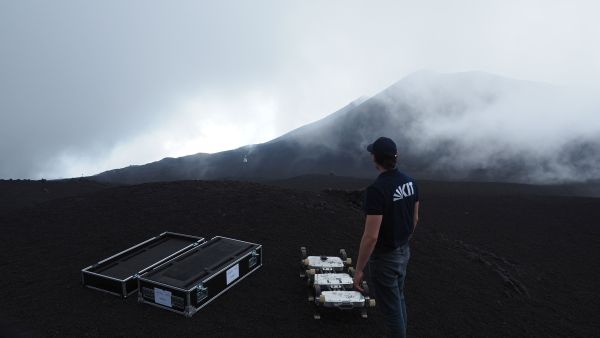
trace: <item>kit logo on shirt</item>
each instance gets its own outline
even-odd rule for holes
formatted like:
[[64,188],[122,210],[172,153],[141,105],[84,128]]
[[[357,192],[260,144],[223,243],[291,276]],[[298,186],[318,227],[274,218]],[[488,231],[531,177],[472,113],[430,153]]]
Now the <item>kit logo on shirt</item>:
[[396,190],[393,196],[393,200],[394,202],[410,196],[414,195],[414,191],[413,182],[409,182],[399,186]]

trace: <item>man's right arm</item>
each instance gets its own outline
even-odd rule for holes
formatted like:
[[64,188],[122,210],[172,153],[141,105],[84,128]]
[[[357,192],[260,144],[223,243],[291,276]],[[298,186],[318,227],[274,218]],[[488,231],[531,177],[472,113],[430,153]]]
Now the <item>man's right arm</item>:
[[418,222],[419,214],[419,201],[416,201],[414,206],[413,223],[413,234],[415,230]]

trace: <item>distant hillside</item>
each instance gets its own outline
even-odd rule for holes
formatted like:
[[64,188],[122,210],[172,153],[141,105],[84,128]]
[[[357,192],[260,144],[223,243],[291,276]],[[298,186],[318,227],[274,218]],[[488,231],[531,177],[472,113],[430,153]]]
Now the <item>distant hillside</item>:
[[104,183],[82,178],[75,178],[73,179],[47,180],[0,180],[0,213],[7,210],[28,207],[51,200],[88,194],[108,188],[113,187],[113,184]]
[[297,129],[271,141],[214,154],[198,154],[176,158],[168,158],[144,165],[112,170],[98,174],[94,178],[103,181],[122,183],[134,183],[191,179],[282,179],[309,174],[333,174],[342,176],[369,177],[374,173],[369,154],[365,150],[366,145],[382,134],[398,142],[400,167],[415,177],[439,180],[457,180],[535,183],[581,182],[600,179],[600,130],[584,120],[591,115],[589,104],[563,88],[525,81],[514,80],[479,72],[448,74],[418,72],[407,77],[367,100],[358,100],[323,119]]
[[[531,196],[569,196],[592,197],[600,197],[600,182],[572,183],[538,185],[514,183],[482,182],[458,181],[441,181],[419,180],[418,184],[423,191],[429,191],[433,190],[437,193],[441,193],[456,196],[465,194],[474,196],[483,195],[504,196],[508,195]],[[326,191],[342,191],[355,193],[361,195],[363,190],[373,182],[376,172],[369,178],[358,178],[330,175],[307,175],[278,180],[265,180],[260,183],[298,190],[317,192]],[[358,204],[362,206],[362,196]]]

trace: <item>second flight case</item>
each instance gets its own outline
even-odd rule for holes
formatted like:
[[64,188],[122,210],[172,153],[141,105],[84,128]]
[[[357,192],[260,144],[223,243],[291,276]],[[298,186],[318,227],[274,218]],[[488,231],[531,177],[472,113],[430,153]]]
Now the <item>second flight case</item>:
[[262,245],[218,236],[186,252],[177,257],[158,266],[147,272],[138,279],[139,286],[138,301],[181,314],[190,317],[203,307],[262,266]]

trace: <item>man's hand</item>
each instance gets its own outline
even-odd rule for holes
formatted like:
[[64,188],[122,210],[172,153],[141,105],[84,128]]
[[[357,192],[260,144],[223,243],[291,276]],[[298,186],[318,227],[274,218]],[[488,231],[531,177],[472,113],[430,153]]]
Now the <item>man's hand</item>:
[[362,287],[362,283],[364,276],[364,272],[361,270],[356,270],[354,274],[353,282],[354,284],[354,288],[361,292],[365,292],[364,291]]

